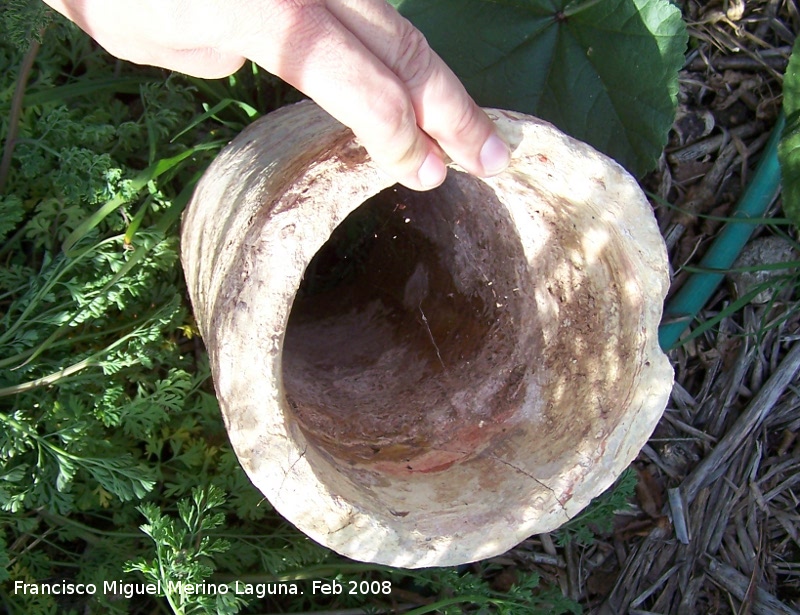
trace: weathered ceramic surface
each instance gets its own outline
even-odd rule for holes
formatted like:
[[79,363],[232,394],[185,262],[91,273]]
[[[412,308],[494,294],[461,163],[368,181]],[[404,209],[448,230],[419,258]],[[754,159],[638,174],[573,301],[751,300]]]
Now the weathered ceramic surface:
[[[281,109],[253,124],[222,152],[201,181],[183,220],[182,259],[198,325],[208,348],[217,393],[233,447],[249,477],[284,516],[317,541],[351,558],[405,567],[453,565],[497,555],[534,533],[552,530],[571,518],[614,481],[648,439],[667,403],[673,372],[656,339],[668,278],[665,248],[648,204],[635,181],[618,164],[540,120],[512,112],[488,110],[514,151],[510,168],[498,177],[480,180],[452,167],[444,187],[420,194],[397,187],[375,167],[350,132],[310,102]],[[370,228],[364,265],[337,288],[297,294],[309,263],[345,217],[369,199],[382,223]]]

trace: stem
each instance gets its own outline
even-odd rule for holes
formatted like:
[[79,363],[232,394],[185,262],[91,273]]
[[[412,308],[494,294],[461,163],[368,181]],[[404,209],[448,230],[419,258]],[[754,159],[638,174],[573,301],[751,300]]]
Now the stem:
[[[38,291],[14,323],[0,335],[0,344],[6,343],[11,337],[26,321],[27,317],[39,307],[44,298],[51,290],[69,271],[94,251],[111,242],[120,240],[123,236],[114,236],[85,249],[70,259],[65,259],[54,264],[54,268],[62,267],[60,271],[57,270]],[[82,311],[71,318],[72,323]]]
[[[2,247],[0,247],[0,258],[3,258],[6,253],[13,247],[14,243],[22,237],[27,230],[30,219],[22,224],[14,233],[12,236],[7,239]],[[2,190],[2,186],[0,183],[0,191]]]
[[95,543],[99,542],[97,536],[113,538],[125,538],[142,539],[142,533],[123,532],[99,530],[79,522],[44,509],[39,509],[37,512],[40,517],[53,524],[71,527],[81,532],[81,536],[86,542]]
[[[161,311],[157,311],[146,319],[143,324],[99,351],[94,353],[85,359],[63,369],[40,378],[13,386],[0,388],[0,397],[14,395],[39,387],[51,385],[88,367],[101,365],[103,357],[129,340],[138,336],[152,320],[158,317]],[[0,413],[0,418],[4,417]]]
[[158,562],[159,575],[164,585],[164,594],[171,608],[176,615],[184,615],[183,607],[176,603],[173,596],[169,591],[168,576],[167,576],[162,557],[160,544],[156,544],[156,555]]
[[39,387],[51,385],[60,380],[84,369],[90,366],[98,364],[98,355],[104,353],[98,353],[59,371],[37,379],[9,387],[0,388],[0,397],[15,395]]
[[40,30],[39,37],[34,38],[20,66],[17,82],[12,100],[8,124],[8,134],[4,145],[2,159],[0,163],[0,194],[3,191],[8,174],[19,128],[19,123],[22,111],[24,96],[31,70],[41,45],[38,39],[42,36],[44,30]]
[[86,464],[86,459],[73,454],[55,445],[48,441],[46,436],[39,435],[32,426],[24,424],[9,416],[0,412],[0,421],[4,422],[19,432],[23,433],[36,442],[40,450],[40,454],[38,463],[39,467],[44,467],[44,461],[41,456],[42,449],[54,456],[58,456],[69,459],[80,464]]
[[[11,569],[18,560],[26,553],[33,549],[41,542],[45,540],[48,535],[54,531],[53,528],[47,528],[42,535],[37,537],[34,541],[19,552],[14,558],[10,559],[7,565],[7,569]],[[10,552],[13,553],[17,545],[16,543],[11,546]]]
[[[66,340],[56,341],[47,348],[54,349],[64,346],[77,345],[89,341],[93,341],[97,339],[97,333],[87,333],[89,334],[76,335]],[[0,369],[3,369],[27,359],[30,355],[34,354],[39,347],[30,348],[5,359],[0,359]],[[103,334],[110,335],[128,329],[131,325],[135,325],[146,321],[150,317],[146,317],[135,321],[112,327],[103,330]],[[22,365],[17,366],[22,368]]]

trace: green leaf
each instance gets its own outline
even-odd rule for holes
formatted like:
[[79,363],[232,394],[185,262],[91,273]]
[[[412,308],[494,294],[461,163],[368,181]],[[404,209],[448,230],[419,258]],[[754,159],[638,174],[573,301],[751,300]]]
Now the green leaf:
[[110,92],[114,94],[135,94],[139,92],[142,84],[152,82],[152,78],[144,76],[133,76],[129,77],[105,77],[89,79],[83,79],[76,82],[55,87],[51,86],[33,89],[26,93],[23,105],[27,107],[42,105],[50,103],[58,103],[63,104],[65,100],[87,96],[96,96]]
[[24,207],[21,199],[16,195],[11,195],[7,196],[0,196],[0,241],[4,240],[10,232],[15,229],[24,216]]
[[0,7],[0,16],[5,22],[10,42],[20,50],[26,49],[33,40],[41,41],[42,33],[52,18],[52,14],[46,5],[36,0],[6,0]]
[[666,141],[673,120],[678,86],[677,73],[682,64],[688,36],[679,10],[667,0],[504,0],[391,0],[394,5],[425,34],[430,44],[453,69],[480,105],[521,111],[544,118],[571,135],[593,145],[639,176],[654,167]]
[[786,117],[786,122],[778,148],[778,158],[781,166],[783,197],[783,208],[786,216],[792,220],[796,227],[800,227],[800,39],[796,39],[784,78],[783,87],[783,110]]
[[131,182],[132,194],[121,194],[110,199],[69,234],[63,242],[62,249],[65,254],[71,257],[76,253],[72,248],[110,214],[129,201],[131,197],[147,186],[147,184],[175,167],[188,158],[201,151],[220,148],[221,142],[205,143],[189,148],[174,156],[160,159],[138,174]]
[[77,469],[73,461],[69,457],[61,456],[54,456],[57,463],[58,473],[56,483],[56,489],[60,492],[67,490],[73,479]]
[[629,468],[622,473],[613,486],[592,501],[590,505],[575,517],[557,530],[556,534],[559,545],[563,546],[573,541],[585,545],[592,545],[598,532],[608,532],[612,530],[614,516],[617,511],[629,508],[629,503],[635,492],[638,477],[633,469]]
[[97,480],[104,489],[116,495],[123,501],[143,498],[153,489],[155,482],[152,478],[152,471],[143,465],[134,463],[131,455],[124,455],[113,458],[84,458],[77,461]]

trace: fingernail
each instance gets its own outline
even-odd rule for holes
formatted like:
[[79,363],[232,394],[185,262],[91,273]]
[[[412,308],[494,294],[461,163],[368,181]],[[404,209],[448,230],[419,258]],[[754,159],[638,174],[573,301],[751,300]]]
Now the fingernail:
[[496,134],[492,134],[483,145],[480,154],[480,161],[486,175],[490,176],[495,175],[503,171],[508,165],[510,161],[510,152],[508,147],[504,141]]
[[421,166],[418,171],[418,178],[423,187],[428,188],[432,188],[441,184],[445,179],[447,171],[443,161],[434,153],[430,152]]

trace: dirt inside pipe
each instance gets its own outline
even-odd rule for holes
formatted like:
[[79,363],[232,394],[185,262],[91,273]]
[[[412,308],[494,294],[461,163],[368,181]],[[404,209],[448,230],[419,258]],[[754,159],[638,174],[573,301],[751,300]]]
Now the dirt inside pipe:
[[[283,349],[283,384],[288,404],[308,439],[341,461],[376,463],[389,472],[427,472],[441,470],[478,452],[522,403],[526,367],[522,360],[530,349],[519,348],[516,324],[523,307],[519,283],[526,269],[517,233],[507,212],[484,182],[452,170],[446,183],[435,191],[419,193],[397,186],[382,191],[353,211],[336,229],[309,264],[292,307]],[[430,455],[438,449],[446,454]]]

